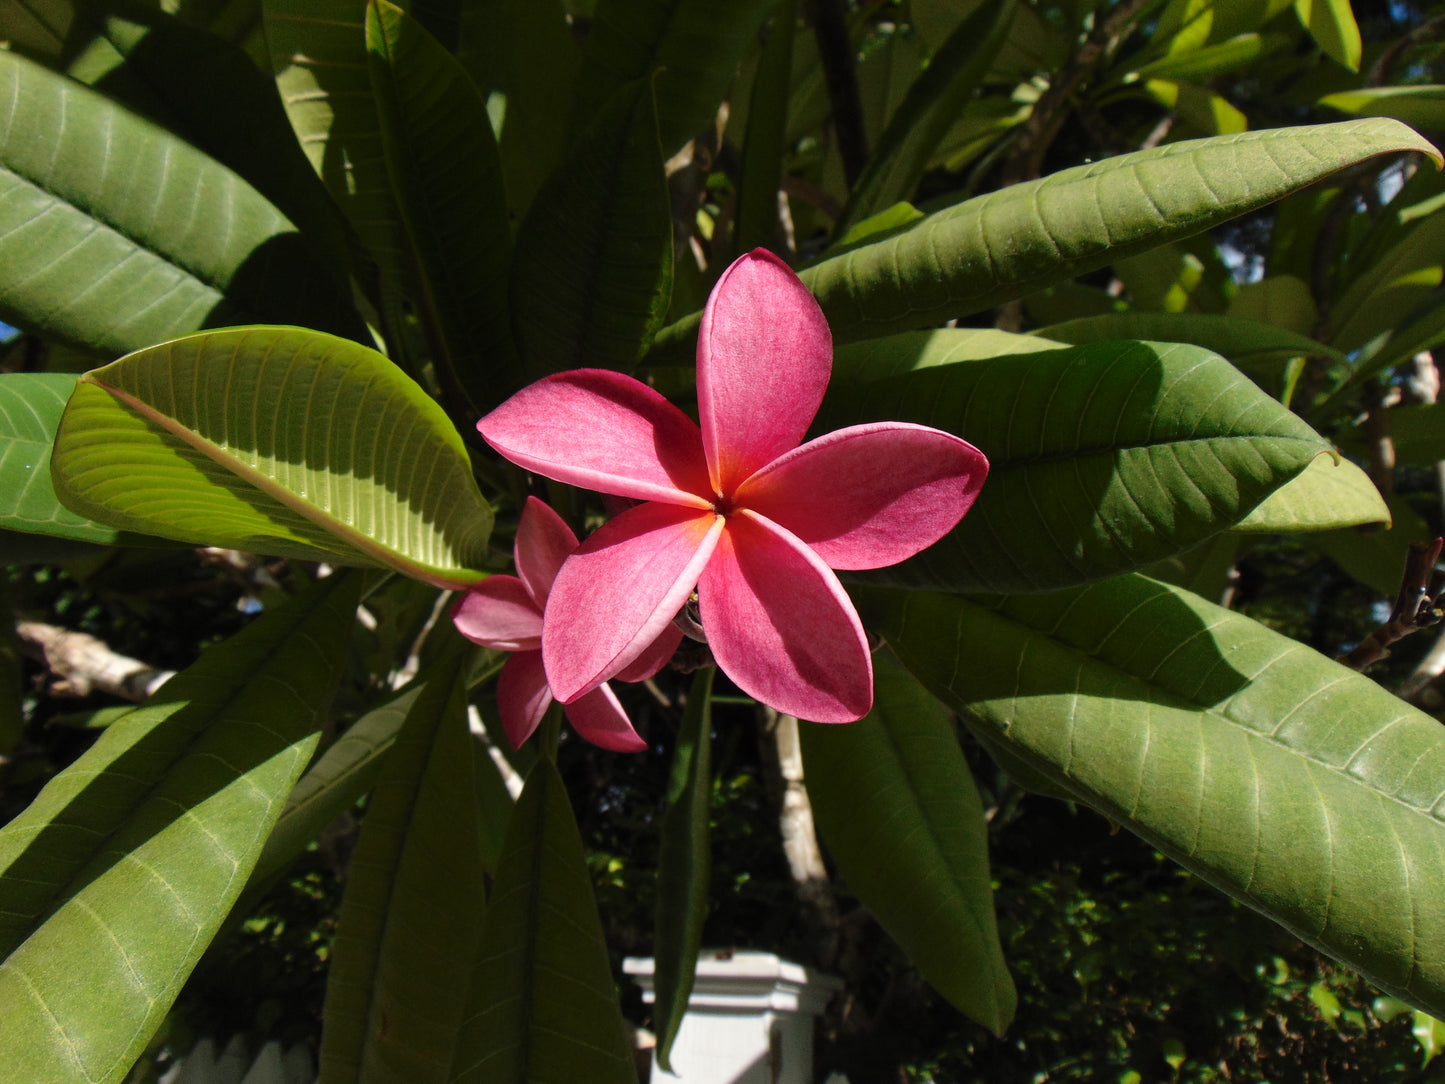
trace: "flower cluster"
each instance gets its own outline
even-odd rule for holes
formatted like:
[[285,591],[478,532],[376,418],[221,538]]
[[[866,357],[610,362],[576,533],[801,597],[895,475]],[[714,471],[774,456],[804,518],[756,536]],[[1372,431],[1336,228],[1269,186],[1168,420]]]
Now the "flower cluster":
[[[576,705],[617,702],[604,682],[653,674],[677,645],[673,620],[696,589],[701,625],[716,663],[744,692],[780,711],[818,722],[849,722],[864,716],[873,702],[870,652],[858,615],[833,570],[873,569],[897,563],[931,545],[955,526],[976,498],[988,470],[985,455],[958,437],[921,425],[891,422],[853,426],[801,443],[821,403],[832,367],[831,335],[817,302],[784,263],[762,249],[732,263],[708,298],[696,352],[699,425],[645,383],[609,370],[579,370],[553,375],[523,389],[477,423],[482,437],[508,460],[545,477],[636,501],[580,544],[546,506],[530,503],[517,539],[517,564],[525,594],[496,576],[475,588],[457,609],[458,628],[481,644],[527,653],[526,674],[498,692],[511,740],[535,727],[534,703],[555,695],[583,736],[612,749],[622,746],[615,720],[580,723]],[[506,640],[503,607],[526,612],[525,635]],[[631,742],[641,742],[621,715]]]

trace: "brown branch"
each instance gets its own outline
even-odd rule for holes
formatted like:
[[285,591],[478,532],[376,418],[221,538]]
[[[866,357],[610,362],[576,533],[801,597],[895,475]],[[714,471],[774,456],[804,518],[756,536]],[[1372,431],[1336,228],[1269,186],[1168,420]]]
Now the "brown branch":
[[103,642],[88,634],[34,621],[19,621],[16,626],[16,633],[26,653],[45,662],[54,678],[50,690],[53,695],[83,697],[93,692],[102,692],[135,702],[143,701],[176,672],[156,668],[113,651]]
[[1445,539],[1437,538],[1431,543],[1410,543],[1401,587],[1388,620],[1350,651],[1339,656],[1336,661],[1362,672],[1371,665],[1389,656],[1390,646],[1416,631],[1440,623],[1445,615],[1434,597],[1440,587],[1434,568],[1445,545]]

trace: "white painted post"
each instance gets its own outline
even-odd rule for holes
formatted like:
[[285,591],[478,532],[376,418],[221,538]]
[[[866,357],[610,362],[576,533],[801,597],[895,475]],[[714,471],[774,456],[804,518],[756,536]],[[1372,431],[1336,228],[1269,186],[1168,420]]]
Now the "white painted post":
[[[661,1069],[654,1055],[651,1084],[679,1081],[685,1084],[811,1084],[813,1021],[843,984],[838,979],[763,952],[712,949],[701,951],[688,1007],[671,1053],[672,1074]],[[653,958],[626,958],[623,970],[637,979],[647,1004],[655,1002]]]

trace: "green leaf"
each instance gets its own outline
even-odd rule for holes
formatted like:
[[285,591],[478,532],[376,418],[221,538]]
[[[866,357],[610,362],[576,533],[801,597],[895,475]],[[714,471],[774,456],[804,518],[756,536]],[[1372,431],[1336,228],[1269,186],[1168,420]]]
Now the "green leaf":
[[1309,336],[1314,330],[1320,316],[1310,288],[1306,282],[1293,275],[1280,274],[1239,286],[1227,309],[1227,317],[1250,320],[1292,331],[1301,336]]
[[1362,47],[1360,32],[1351,9],[1350,0],[1294,0],[1295,13],[1316,43],[1326,54],[1351,71],[1359,71]]
[[1383,524],[1388,528],[1391,522],[1389,508],[1368,475],[1358,466],[1344,458],[1321,455],[1312,460],[1305,470],[1272,494],[1235,527],[1236,531],[1262,533],[1330,530],[1367,524]]
[[[287,867],[322,830],[372,788],[397,735],[408,719],[423,708],[422,695],[439,683],[456,680],[450,660],[444,658],[396,696],[353,722],[298,781],[256,865],[252,886],[262,883]],[[482,865],[487,870],[495,869],[500,849],[500,835],[512,800],[489,758],[480,757],[475,778],[486,812],[480,825]],[[435,691],[429,702],[434,709]]]
[[[1379,259],[1359,271],[1338,298],[1330,313],[1334,328],[1332,341],[1342,349],[1352,350],[1363,345],[1380,333],[1400,327],[1422,302],[1428,298],[1445,277],[1445,215],[1436,214],[1418,221],[1382,253]],[[1367,375],[1373,366],[1361,365],[1358,372],[1352,375],[1352,384]]]
[[912,332],[840,346],[835,353],[833,382],[842,386],[899,375],[916,370],[974,361],[987,361],[1014,355],[1035,355],[1044,350],[1066,348],[1068,340],[1055,342],[1040,333],[1020,334],[989,328],[960,328]]
[[0,286],[0,319],[112,356],[208,326],[264,320],[308,324],[349,334],[363,331],[355,312],[289,221],[239,176],[172,134],[116,106],[92,90],[4,51],[0,55],[0,208],[0,264],[7,270]]
[[[1431,403],[1394,407],[1388,410],[1388,430],[1398,462],[1427,468],[1445,457],[1445,404]],[[1338,432],[1335,439],[1343,447],[1364,452],[1370,439],[1365,426],[1361,425]]]
[[781,248],[777,240],[780,226],[779,193],[783,176],[784,155],[787,149],[786,130],[797,13],[795,0],[777,0],[770,31],[761,53],[749,100],[738,187],[733,253],[741,254],[759,246],[771,249]]
[[[1373,155],[1415,150],[1441,161],[1433,145],[1395,121],[1373,119],[1336,124],[1260,131],[1175,143],[1062,171],[1042,179],[1008,187],[931,214],[910,228],[870,245],[827,258],[799,273],[825,311],[836,342],[854,341],[959,318],[1114,263],[1128,256],[1199,233]],[[665,353],[692,356],[699,315],[671,325],[657,336],[658,362]]]
[[1427,541],[1436,533],[1403,497],[1392,494],[1387,500],[1392,522],[1391,530],[1382,530],[1374,527],[1352,528],[1306,534],[1301,541],[1326,555],[1350,576],[1373,589],[1380,596],[1393,600],[1399,592],[1410,543]]
[[64,406],[76,383],[75,375],[16,373],[0,375],[0,527],[108,546],[133,539],[112,528],[77,515],[60,503],[51,484],[50,467],[51,448]]
[[486,872],[480,829],[481,809],[465,712],[464,655],[456,653],[449,664],[438,668],[413,700],[404,725],[382,767],[351,866],[330,964],[320,1065],[322,1075],[335,1080],[393,1080],[410,1084],[450,1081],[486,908]]
[[590,1084],[636,1084],[636,1074],[628,1047],[581,840],[561,778],[552,762],[540,758],[529,774],[510,821],[486,917],[466,1031],[452,1078],[459,1084],[517,1084],[586,1081]]
[[912,196],[935,150],[993,64],[1013,24],[1017,4],[1009,2],[982,4],[960,22],[913,82],[882,133],[833,230],[841,238],[856,223]]
[[1115,340],[1138,339],[1192,344],[1222,355],[1239,364],[1255,362],[1267,357],[1319,355],[1341,363],[1349,361],[1343,353],[1304,335],[1250,318],[1202,313],[1152,313],[1132,311],[1077,319],[1042,327],[1035,333],[1050,340],[1080,345]]
[[[97,49],[103,45],[114,61],[92,84],[115,100],[117,80],[130,76],[138,92],[158,104],[160,115],[148,114],[241,176],[288,217],[327,260],[329,265],[343,271],[349,266],[348,243],[339,212],[296,141],[272,78],[262,72],[242,48],[175,15],[133,4],[111,4],[102,11],[87,4],[81,10],[96,15]],[[67,74],[77,77],[73,64]]]
[[313,168],[388,278],[398,277],[404,246],[402,223],[389,182],[380,121],[373,95],[366,44],[365,7],[359,0],[262,0],[265,34],[278,89],[296,138]]
[[671,1074],[670,1052],[689,1004],[707,911],[710,873],[710,801],[712,792],[710,700],[714,667],[704,667],[693,678],[677,743],[660,840],[654,951],[656,1057],[660,1066]]
[[657,103],[657,134],[667,157],[710,124],[733,79],[741,56],[776,0],[736,0],[723,6],[709,0],[599,0],[593,15],[581,71],[578,76],[572,127],[574,134],[593,126],[608,102],[620,89],[637,80],[652,84]]
[[618,92],[540,192],[519,232],[511,282],[514,330],[530,377],[584,366],[631,370],[642,356],[666,312],[671,288],[672,246],[671,216],[651,91],[639,81]]
[[[986,453],[992,465],[981,495],[958,527],[933,547],[899,566],[859,576],[900,586],[1004,592],[1050,590],[1139,568],[1185,549],[1239,522],[1261,501],[1329,447],[1312,430],[1221,358],[1194,346],[1114,342],[924,368],[877,380],[834,380],[817,427],[820,432],[858,422],[893,419],[921,423],[960,435]],[[947,341],[945,332],[888,339],[905,358]]]
[[1048,778],[1209,881],[1360,972],[1382,989],[1434,1013],[1445,1007],[1445,901],[1421,888],[1445,878],[1445,837],[1440,798],[1445,789],[1445,729],[1368,679],[1238,614],[1140,575],[1064,592],[981,601],[942,595],[869,592],[859,604],[923,685]]
[[1219,76],[1230,74],[1287,46],[1290,41],[1285,35],[1248,32],[1197,49],[1175,52],[1140,66],[1125,77],[1126,82],[1149,79],[1181,80],[1194,83],[1202,83]]
[[508,210],[512,221],[522,221],[541,185],[562,162],[566,149],[566,131],[581,59],[562,0],[501,0],[487,4],[466,5],[463,12],[464,46],[461,56],[482,92],[494,94],[505,100],[505,114],[499,134]]
[[1006,968],[994,916],[983,808],[958,743],[950,713],[884,652],[875,658],[875,704],[865,719],[842,727],[805,723],[800,727],[808,790],[820,834],[847,885],[917,965],[919,972],[961,1011],[1001,1036],[1013,1017],[1018,997]]
[[0,1058],[13,1080],[124,1080],[238,895],[292,786],[318,744],[321,720],[345,660],[360,585],[356,576],[333,576],[204,654],[200,661],[162,687],[154,701],[110,725],[82,757],[54,778],[28,808],[0,832],[0,951],[12,950],[0,966]]
[[507,285],[511,244],[500,158],[484,102],[459,62],[415,20],[386,0],[371,0],[367,7],[366,40],[388,168],[416,270],[425,327],[436,335],[437,358],[477,406],[490,405],[497,390],[489,372],[509,373],[516,365],[509,323]]
[[442,587],[461,587],[478,580],[493,516],[474,483],[461,439],[438,405],[384,357],[355,343],[302,329],[254,327],[199,334],[144,350],[81,377],[65,411],[52,455],[52,478],[62,499],[74,510],[124,528],[194,543],[363,565],[380,564]]
[[1357,116],[1389,116],[1418,129],[1438,131],[1445,127],[1445,85],[1395,86],[1369,87],[1331,94],[1321,98],[1317,104]]

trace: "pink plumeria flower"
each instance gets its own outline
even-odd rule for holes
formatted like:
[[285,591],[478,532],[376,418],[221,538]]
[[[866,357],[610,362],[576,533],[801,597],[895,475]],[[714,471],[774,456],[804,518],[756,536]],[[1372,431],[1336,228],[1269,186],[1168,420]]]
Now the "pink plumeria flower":
[[[554,698],[543,667],[542,645],[544,608],[559,571],[567,557],[578,548],[578,540],[555,510],[535,498],[529,498],[521,516],[514,546],[514,559],[519,576],[492,576],[467,591],[451,612],[458,631],[472,641],[495,650],[515,652],[504,666],[498,680],[497,699],[503,728],[514,748],[520,748],[537,727]],[[615,694],[605,682],[565,703],[564,714],[583,738],[601,747],[618,752],[644,751],[648,746],[635,731]],[[670,659],[681,639],[680,631],[664,629],[661,636],[617,677],[634,682],[653,675]]]
[[982,452],[953,435],[915,424],[888,422],[847,427],[798,446],[818,410],[831,372],[832,337],[817,302],[784,263],[760,248],[731,264],[709,297],[700,328],[696,369],[700,426],[653,389],[629,377],[602,369],[562,372],[526,387],[477,423],[483,438],[507,459],[538,474],[588,489],[641,501],[605,524],[565,561],[548,598],[541,646],[547,679],[556,696],[567,704],[634,663],[669,625],[696,587],[701,624],[716,663],[744,692],[782,712],[819,722],[856,721],[872,707],[872,670],[868,642],[851,601],[833,571],[878,568],[896,563],[931,545],[954,527],[976,498],[989,466]]

